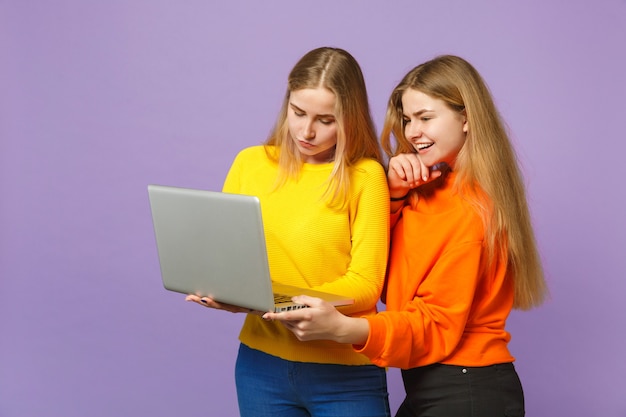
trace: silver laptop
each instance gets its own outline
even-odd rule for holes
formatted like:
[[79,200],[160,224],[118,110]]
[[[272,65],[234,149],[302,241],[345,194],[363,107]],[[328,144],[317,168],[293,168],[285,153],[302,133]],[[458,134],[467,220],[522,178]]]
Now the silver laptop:
[[318,291],[272,283],[269,271],[260,203],[257,197],[252,196],[149,184],[148,190],[162,278],[165,289],[181,293],[210,297],[220,302],[260,311],[286,311],[304,307],[291,301],[292,296],[305,294],[324,299],[337,306],[353,304],[355,300]]

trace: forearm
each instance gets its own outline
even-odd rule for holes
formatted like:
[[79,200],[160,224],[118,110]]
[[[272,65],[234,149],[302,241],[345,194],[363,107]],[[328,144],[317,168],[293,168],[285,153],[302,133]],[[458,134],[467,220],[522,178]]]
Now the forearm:
[[341,322],[337,327],[335,333],[334,342],[359,345],[365,344],[369,335],[369,323],[367,319],[359,317],[354,317],[342,316],[344,317]]

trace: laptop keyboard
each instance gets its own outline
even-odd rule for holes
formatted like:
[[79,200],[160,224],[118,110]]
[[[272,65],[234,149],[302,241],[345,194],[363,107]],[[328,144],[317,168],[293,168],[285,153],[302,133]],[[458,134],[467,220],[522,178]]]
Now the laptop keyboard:
[[[292,303],[291,296],[280,294],[274,294],[274,301],[276,305],[278,305],[282,303]],[[294,304],[292,305],[284,306],[279,309],[282,311],[288,311],[300,309],[309,307],[305,305]]]
[[290,302],[292,301],[290,296],[285,295],[281,294],[274,294],[274,299],[275,303],[281,303]]

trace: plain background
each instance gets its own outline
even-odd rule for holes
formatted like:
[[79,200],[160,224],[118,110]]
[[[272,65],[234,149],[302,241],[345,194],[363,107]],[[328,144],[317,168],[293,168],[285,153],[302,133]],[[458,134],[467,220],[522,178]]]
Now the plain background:
[[[288,71],[307,50],[324,45],[346,48],[359,60],[366,78],[374,118],[380,130],[389,92],[410,68],[441,53],[457,54],[471,61],[486,79],[510,128],[523,167],[535,227],[551,291],[551,301],[531,312],[514,312],[507,325],[513,336],[510,346],[525,388],[528,416],[626,416],[626,338],[624,334],[626,314],[626,194],[625,190],[626,0],[436,1],[321,1],[61,0],[0,0],[0,417],[237,416],[233,369],[242,316],[202,309],[162,289],[146,189],[149,182],[218,190],[237,151],[263,141],[272,127],[283,96]],[[404,396],[398,370],[388,371],[393,411]]]

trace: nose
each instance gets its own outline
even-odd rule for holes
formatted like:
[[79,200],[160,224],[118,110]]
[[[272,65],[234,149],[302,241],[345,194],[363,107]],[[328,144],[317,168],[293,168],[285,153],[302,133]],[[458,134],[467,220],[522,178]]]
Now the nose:
[[308,139],[309,140],[315,138],[315,131],[313,127],[313,121],[311,120],[307,120],[304,125],[303,129],[303,133],[304,139]]
[[412,123],[408,123],[405,127],[405,134],[406,138],[410,141],[413,141],[420,138],[422,134],[421,128],[417,122],[410,122]]

